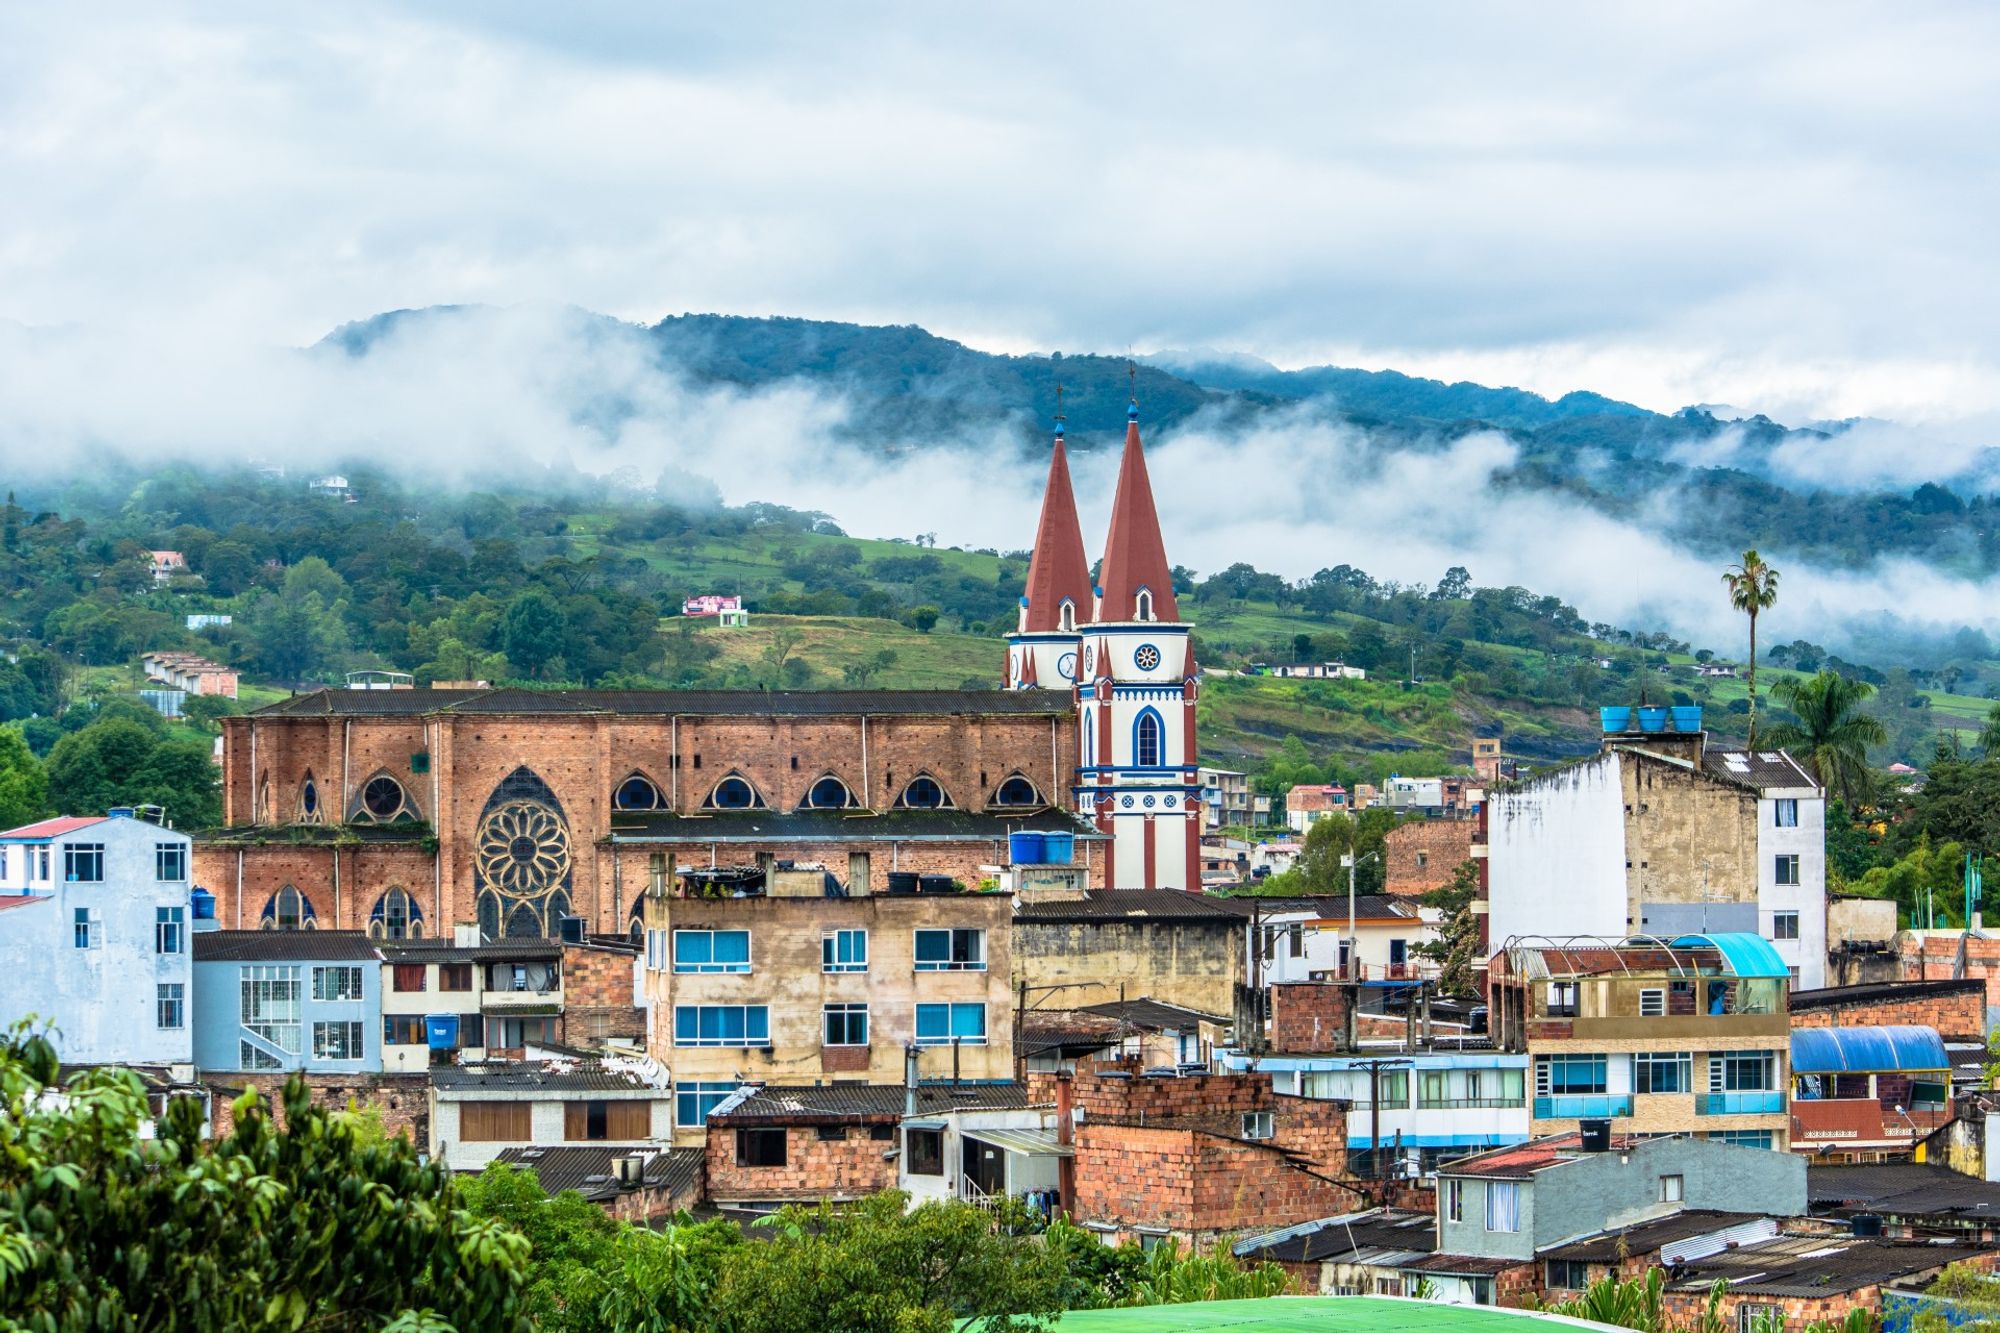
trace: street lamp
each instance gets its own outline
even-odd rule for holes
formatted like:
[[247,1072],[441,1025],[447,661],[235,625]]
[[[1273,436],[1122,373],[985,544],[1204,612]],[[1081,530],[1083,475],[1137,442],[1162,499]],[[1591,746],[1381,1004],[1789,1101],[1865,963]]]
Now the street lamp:
[[1341,856],[1341,865],[1348,870],[1349,903],[1347,940],[1349,953],[1349,981],[1360,981],[1356,917],[1356,877],[1359,863],[1379,859],[1380,853],[1376,851],[1357,858],[1350,852]]

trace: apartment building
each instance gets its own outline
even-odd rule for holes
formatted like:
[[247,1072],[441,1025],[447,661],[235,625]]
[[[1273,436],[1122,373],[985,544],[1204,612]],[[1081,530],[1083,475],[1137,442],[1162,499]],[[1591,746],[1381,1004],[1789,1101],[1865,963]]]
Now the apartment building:
[[652,1061],[607,1057],[593,1060],[559,1059],[478,1063],[437,1068],[430,1075],[429,1151],[454,1170],[477,1171],[509,1149],[616,1146],[634,1149],[656,1147],[669,1137],[672,1125],[671,1098],[667,1073]]
[[918,1049],[920,1078],[989,1081],[1010,1079],[1013,1066],[1012,899],[1002,893],[828,893],[828,876],[821,868],[774,869],[740,882],[755,885],[738,896],[718,896],[715,878],[699,870],[657,882],[644,901],[650,1052],[671,1069],[682,1108],[676,1128],[683,1141],[698,1141],[708,1112],[746,1081],[903,1083],[905,1048]]
[[188,836],[120,808],[105,816],[53,818],[0,833],[0,947],[8,962],[0,972],[0,1023],[35,1018],[53,1023],[52,1039],[64,1063],[185,1063],[193,1057],[189,1016],[192,977],[189,935],[193,915]]
[[1255,791],[1249,773],[1201,766],[1198,771],[1205,814],[1205,827],[1211,829],[1228,826],[1254,827],[1267,822],[1271,811],[1271,798]]
[[380,1024],[382,956],[374,942],[359,931],[204,931],[194,935],[193,1057],[204,1073],[266,1073],[359,1074],[380,1072],[383,1068]]
[[391,1071],[412,1071],[469,1060],[520,1058],[529,1046],[559,1041],[565,1005],[562,944],[545,939],[519,939],[480,943],[476,924],[460,926],[450,940],[408,940],[382,944],[381,1004],[383,1067]]
[[1531,1132],[1539,1136],[1576,1130],[1583,1121],[1608,1120],[1618,1133],[1684,1134],[1746,1146],[1787,1149],[1792,1123],[1786,1109],[1791,1035],[1787,1010],[1789,969],[1768,941],[1752,933],[1681,936],[1672,940],[1512,942],[1494,962],[1488,980],[1495,1040],[1501,1048],[1530,1054],[1534,1081]]

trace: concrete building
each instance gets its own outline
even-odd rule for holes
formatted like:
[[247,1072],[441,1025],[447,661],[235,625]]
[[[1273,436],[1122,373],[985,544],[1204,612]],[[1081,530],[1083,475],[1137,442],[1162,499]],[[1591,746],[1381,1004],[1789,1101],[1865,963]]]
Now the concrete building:
[[1293,786],[1285,796],[1286,824],[1294,832],[1304,836],[1319,819],[1334,815],[1345,815],[1358,808],[1351,799],[1347,789],[1339,784],[1303,785]]
[[9,963],[0,973],[0,1021],[12,1023],[31,1016],[49,1022],[59,1057],[69,1064],[186,1064],[194,1053],[189,1011],[193,996],[189,939],[194,913],[188,874],[191,858],[189,836],[119,809],[104,817],[57,817],[0,833],[0,945]]
[[1609,1120],[1620,1133],[1683,1134],[1782,1151],[1789,1143],[1791,1121],[1786,1109],[1790,1044],[1786,966],[1767,941],[1750,934],[1688,935],[1671,940],[1512,942],[1488,974],[1495,1044],[1534,1057],[1533,1134],[1545,1135],[1574,1130],[1584,1120]]
[[1271,798],[1255,791],[1248,773],[1201,766],[1199,773],[1206,828],[1237,827],[1255,827],[1267,823],[1271,808]]
[[147,678],[190,695],[210,695],[231,698],[238,697],[239,674],[235,669],[195,654],[175,651],[156,651],[143,654],[141,664]]
[[1798,762],[1780,750],[1750,753],[1709,748],[1696,709],[1677,710],[1686,731],[1642,730],[1629,726],[1629,709],[1610,709],[1600,753],[1489,793],[1489,941],[1496,946],[1511,938],[1752,933],[1771,941],[1802,989],[1824,985],[1826,954],[1824,792]]
[[1080,1007],[1142,996],[1202,1013],[1234,1014],[1238,987],[1247,980],[1249,901],[1178,892],[1125,890],[1018,900],[1012,919],[1013,983],[1027,993],[1029,1003]]
[[476,926],[464,925],[448,940],[412,939],[381,943],[382,1067],[392,1071],[420,1071],[431,1066],[481,1060],[522,1058],[529,1046],[554,1043],[562,1039],[565,1008],[563,947],[555,942],[527,939],[480,943]]
[[1254,914],[1260,957],[1251,959],[1246,969],[1264,986],[1344,977],[1379,982],[1404,982],[1436,977],[1437,965],[1417,955],[1416,946],[1437,939],[1442,914],[1436,909],[1420,907],[1411,900],[1384,895],[1356,896],[1350,937],[1349,899],[1343,894],[1304,897],[1258,897],[1233,900],[1247,914]]
[[194,935],[194,1059],[205,1074],[304,1071],[311,1074],[368,1074],[382,1071],[382,956],[375,944],[360,932],[310,931],[206,931]]
[[682,1141],[698,1141],[708,1108],[744,1082],[832,1079],[901,1084],[906,1047],[919,1048],[920,1077],[988,1081],[1012,1077],[1015,990],[1012,981],[1012,898],[1002,893],[943,892],[827,895],[825,870],[775,870],[736,897],[707,897],[714,881],[698,870],[646,897],[646,991],[652,1029],[647,1047],[672,1070],[679,1090],[699,1089],[710,1101],[679,1125]]
[[559,1059],[446,1066],[431,1071],[429,1151],[456,1171],[477,1171],[510,1147],[594,1147],[655,1148],[667,1142],[672,1132],[671,1092],[666,1071],[651,1061],[607,1057],[595,1060]]

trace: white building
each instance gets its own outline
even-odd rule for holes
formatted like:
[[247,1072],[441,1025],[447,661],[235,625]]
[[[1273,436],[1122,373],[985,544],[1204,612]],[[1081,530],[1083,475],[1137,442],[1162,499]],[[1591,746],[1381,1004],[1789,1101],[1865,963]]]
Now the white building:
[[1780,751],[1749,753],[1708,748],[1704,734],[1692,728],[1682,734],[1609,733],[1599,754],[1491,792],[1487,851],[1490,865],[1489,941],[1593,935],[1616,941],[1637,934],[1660,936],[1738,932],[1761,935],[1772,943],[1802,989],[1826,984],[1825,793],[1796,759]]
[[0,1023],[36,1016],[53,1024],[56,1049],[65,1064],[188,1064],[191,1060],[190,837],[118,809],[108,816],[54,818],[0,833],[0,952],[8,961],[0,976]]
[[529,1146],[648,1146],[668,1143],[672,1133],[672,1096],[666,1071],[650,1060],[607,1057],[599,1060],[562,1059],[441,1066],[431,1070],[429,1151],[454,1171],[478,1171],[507,1148]]
[[[1262,955],[1250,957],[1247,974],[1263,985],[1337,979],[1348,974],[1350,960],[1348,898],[1341,894],[1309,897],[1259,897],[1234,900],[1248,916],[1254,910],[1257,928],[1252,944]],[[1359,977],[1370,981],[1411,980],[1435,977],[1438,965],[1418,957],[1415,946],[1437,938],[1442,912],[1418,906],[1412,899],[1362,894],[1354,900],[1354,948],[1358,951]]]

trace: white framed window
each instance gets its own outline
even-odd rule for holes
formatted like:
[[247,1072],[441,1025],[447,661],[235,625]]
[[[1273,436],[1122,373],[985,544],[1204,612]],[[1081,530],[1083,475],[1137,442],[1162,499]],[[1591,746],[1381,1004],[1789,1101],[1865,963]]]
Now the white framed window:
[[1487,1181],[1485,1189],[1485,1230],[1489,1232],[1513,1233],[1519,1230],[1519,1182],[1507,1181]]
[[156,1026],[163,1030],[178,1030],[185,1026],[185,983],[161,983],[156,986]]
[[949,929],[919,929],[914,932],[913,948],[916,971],[961,970],[986,970],[985,931],[981,929],[953,928]]
[[1642,988],[1639,992],[1639,1012],[1642,1017],[1664,1016],[1666,1012],[1666,993],[1664,988]]
[[183,951],[184,929],[184,908],[177,906],[156,906],[156,953],[163,955],[179,954]]
[[74,909],[73,924],[73,944],[76,949],[89,949],[97,947],[102,942],[101,922],[95,909],[81,908]]
[[[300,1054],[303,1044],[301,1021],[301,969],[297,966],[245,966],[240,974],[240,1022],[248,1033],[291,1055]],[[246,1064],[249,1068],[282,1068],[282,1061],[266,1065]],[[245,1049],[256,1049],[245,1041]]]
[[1746,1302],[1737,1307],[1738,1333],[1774,1333],[1783,1329],[1785,1325],[1784,1307],[1772,1304],[1755,1304]]
[[646,931],[647,965],[651,971],[665,971],[670,964],[669,947],[669,934],[667,930],[659,928],[650,928]]
[[864,1003],[838,1003],[823,1005],[823,1044],[829,1046],[865,1046],[869,1044],[868,1021],[868,1006]]
[[677,1127],[692,1128],[703,1126],[710,1111],[735,1092],[740,1084],[734,1081],[704,1081],[683,1080],[675,1082],[675,1122]]
[[1453,1178],[1445,1181],[1445,1203],[1447,1220],[1453,1222],[1462,1222],[1464,1218],[1464,1180]]
[[33,878],[43,882],[49,881],[51,877],[51,856],[50,849],[46,846],[33,849],[32,857],[36,864],[36,871]]
[[313,1000],[318,1001],[343,1001],[363,999],[363,972],[359,966],[325,966],[312,968]]
[[1772,940],[1796,940],[1800,938],[1800,914],[1795,911],[1774,912],[1772,924]]
[[746,930],[674,930],[673,935],[673,971],[677,973],[748,973],[752,970],[750,932]]
[[315,1021],[312,1026],[313,1058],[325,1060],[358,1060],[364,1058],[363,1039],[363,1024],[359,1021]]
[[1742,1052],[1714,1052],[1709,1055],[1709,1090],[1713,1093],[1733,1091],[1775,1091],[1774,1054],[1768,1050]]
[[1274,1137],[1274,1113],[1266,1110],[1242,1113],[1242,1137],[1251,1140],[1267,1140]]
[[1791,828],[1798,826],[1799,804],[1797,798],[1780,798],[1773,801],[1774,827]]
[[1693,1092],[1691,1052],[1643,1052],[1632,1055],[1634,1092],[1646,1094],[1683,1094]]
[[1658,1185],[1658,1201],[1663,1203],[1680,1202],[1684,1197],[1684,1177],[1678,1173],[1659,1176]]
[[72,843],[64,847],[64,877],[66,882],[91,883],[102,883],[104,876],[104,845],[100,843]]
[[1800,884],[1800,857],[1796,854],[1778,854],[1774,860],[1774,882],[1781,886],[1795,886]]
[[156,861],[156,880],[163,882],[181,882],[187,879],[186,845],[179,843],[159,843],[155,845]]
[[826,973],[866,972],[868,968],[867,930],[863,929],[848,929],[827,932],[822,937],[822,971]]
[[762,1005],[682,1005],[675,1008],[675,1045],[749,1048],[770,1045],[769,1009]]

